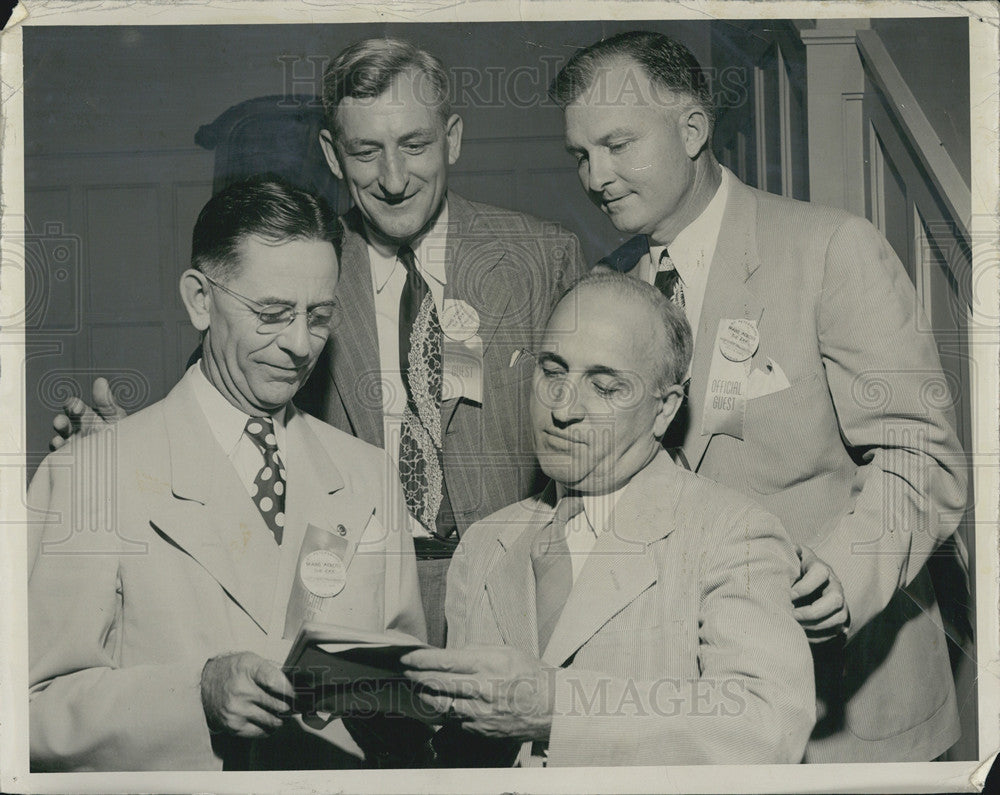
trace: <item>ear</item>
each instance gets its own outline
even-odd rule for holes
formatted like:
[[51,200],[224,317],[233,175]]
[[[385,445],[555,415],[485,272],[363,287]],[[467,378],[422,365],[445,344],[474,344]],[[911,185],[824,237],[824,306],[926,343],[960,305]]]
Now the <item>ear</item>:
[[210,327],[210,322],[212,298],[209,289],[209,283],[203,273],[194,269],[187,269],[182,275],[180,281],[180,294],[192,325],[200,332],[204,332]]
[[654,420],[653,433],[656,438],[662,438],[683,402],[684,393],[682,385],[674,385],[665,390],[659,398],[659,410]]
[[448,150],[448,161],[449,165],[454,165],[458,159],[460,155],[462,139],[463,125],[461,117],[454,113],[448,120],[446,124],[446,134]]
[[711,129],[711,124],[708,117],[703,109],[695,105],[687,108],[679,114],[678,120],[679,130],[687,155],[693,160],[707,147],[710,141]]
[[331,131],[323,129],[319,134],[320,145],[327,163],[334,175],[340,180],[344,179],[342,168],[336,154],[336,149]]

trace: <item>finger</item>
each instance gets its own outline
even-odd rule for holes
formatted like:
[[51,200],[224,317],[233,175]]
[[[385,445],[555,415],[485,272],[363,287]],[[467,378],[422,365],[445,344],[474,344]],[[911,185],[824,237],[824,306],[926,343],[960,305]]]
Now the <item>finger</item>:
[[822,588],[829,580],[829,571],[825,564],[818,564],[810,567],[792,586],[792,600],[798,599],[813,593]]
[[88,408],[84,402],[78,397],[72,397],[66,401],[63,408],[66,416],[71,421],[79,418],[87,412]]
[[261,659],[258,665],[251,671],[251,679],[266,692],[283,699],[294,700],[296,694],[294,687],[282,671],[276,666],[268,661]]
[[419,649],[402,656],[400,662],[407,668],[426,671],[474,673],[478,668],[463,650],[429,649]]
[[52,425],[53,429],[63,438],[69,434],[72,424],[69,417],[64,413],[60,413],[53,418]]
[[844,604],[841,594],[835,591],[827,591],[818,599],[794,609],[794,616],[800,623],[804,621],[813,622],[827,619],[843,610]]
[[92,393],[94,404],[94,409],[99,416],[103,419],[113,421],[126,415],[116,402],[113,395],[108,381],[104,377],[99,377],[93,382]]
[[838,612],[812,624],[804,625],[805,631],[809,634],[831,633],[836,634],[844,630],[846,626],[848,616],[846,611],[838,611]]
[[283,725],[283,719],[271,714],[264,709],[251,705],[247,705],[245,717],[244,730],[248,730],[257,733],[249,735],[245,734],[240,734],[240,736],[257,736],[255,737],[267,736],[271,734]]
[[249,696],[249,700],[269,714],[281,718],[291,715],[292,711],[290,701],[286,701],[275,697],[269,694],[262,689],[258,689],[256,692]]
[[64,438],[60,435],[56,435],[50,439],[49,446],[50,451],[55,451],[60,449],[68,443],[68,439]]
[[421,690],[444,696],[456,698],[479,698],[483,697],[484,688],[477,678],[467,675],[436,671],[406,671],[404,673],[408,679],[416,683]]

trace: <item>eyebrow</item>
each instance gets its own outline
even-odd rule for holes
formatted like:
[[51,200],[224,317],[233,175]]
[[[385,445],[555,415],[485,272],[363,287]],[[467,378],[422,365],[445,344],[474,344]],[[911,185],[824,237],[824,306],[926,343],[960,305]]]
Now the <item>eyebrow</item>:
[[[621,379],[624,375],[622,371],[606,365],[592,365],[585,369],[586,375],[590,376],[601,375]],[[537,354],[537,360],[538,364],[549,363],[555,364],[567,370],[571,369],[566,361],[556,353],[548,351],[542,351]]]
[[[283,297],[277,296],[265,296],[258,299],[250,299],[261,306],[278,305],[294,307],[295,302]],[[314,303],[307,306],[307,310],[319,307],[336,305],[336,299],[332,299]]]
[[[607,146],[610,141],[616,138],[627,137],[634,137],[636,134],[634,130],[624,127],[620,127],[610,131],[597,140],[598,145]],[[573,153],[583,151],[583,147],[577,146],[566,141],[564,145],[568,152]]]
[[[408,131],[397,139],[396,143],[400,144],[404,144],[416,139],[429,139],[433,140],[436,136],[436,131],[432,128],[419,128],[419,129]],[[383,142],[379,140],[359,138],[353,138],[342,142],[345,148],[371,147],[380,148],[383,146]]]

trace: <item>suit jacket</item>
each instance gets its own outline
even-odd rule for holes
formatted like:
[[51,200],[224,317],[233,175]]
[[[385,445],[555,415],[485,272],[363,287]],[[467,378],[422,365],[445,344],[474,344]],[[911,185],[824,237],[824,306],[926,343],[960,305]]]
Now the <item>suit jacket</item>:
[[[937,545],[954,531],[965,505],[964,457],[953,428],[952,402],[930,330],[905,271],[885,239],[869,223],[842,211],[785,199],[749,188],[733,179],[708,280],[691,370],[687,423],[671,429],[693,470],[750,496],[780,518],[794,540],[812,547],[834,570],[843,584],[851,618],[848,646],[818,648],[816,662],[821,715],[805,758],[809,761],[928,761],[946,750],[958,736],[959,728],[946,641],[925,563]],[[765,376],[770,359],[784,371],[789,387],[748,398],[742,439],[703,432],[703,413],[719,319],[746,318],[757,322],[761,341],[751,364]],[[634,240],[610,258],[611,265],[627,272],[635,265],[639,242]]]
[[[289,407],[286,429],[286,526],[280,551],[209,426],[186,377],[164,399],[104,432],[78,439],[45,460],[29,488],[29,504],[47,512],[38,554],[29,576],[30,749],[34,770],[220,769],[236,757],[281,758],[280,742],[290,752],[319,746],[301,724],[291,721],[273,738],[251,750],[246,742],[209,734],[200,698],[200,674],[207,659],[220,653],[247,650],[282,663],[292,639],[281,640],[287,602],[306,525],[346,529],[345,539],[355,550],[344,591],[326,602],[322,620],[368,629],[395,627],[421,636],[424,630],[412,543],[402,524],[402,498],[382,452]],[[328,765],[358,765],[360,752],[339,720],[323,730]]]
[[[788,592],[798,571],[795,553],[778,520],[738,494],[675,466],[663,451],[626,486],[612,514],[612,526],[597,538],[540,659],[555,668],[555,709],[548,749],[548,766],[799,762],[815,718],[811,656],[805,636],[793,616]],[[517,503],[472,526],[462,539],[450,566],[446,599],[450,646],[510,645],[538,657],[534,579],[529,550],[537,529],[553,517],[551,493]]]
[[[556,224],[469,200],[449,191],[449,225],[447,237],[445,299],[462,299],[478,311],[484,351],[483,404],[455,397],[442,404],[443,457],[447,488],[460,533],[476,520],[534,492],[539,487],[539,471],[535,460],[527,414],[533,366],[532,358],[524,355],[512,366],[512,354],[522,349],[535,350],[553,302],[586,270],[578,238]],[[344,217],[346,231],[338,290],[338,315],[325,360],[296,400],[301,406],[339,428],[377,446],[384,446],[383,405],[371,270],[361,217],[355,208]]]

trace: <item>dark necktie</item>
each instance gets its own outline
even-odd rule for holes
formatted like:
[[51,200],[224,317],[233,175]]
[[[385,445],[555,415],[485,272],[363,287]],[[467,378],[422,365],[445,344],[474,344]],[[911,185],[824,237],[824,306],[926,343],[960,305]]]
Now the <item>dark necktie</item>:
[[659,261],[660,265],[654,279],[654,286],[669,300],[681,308],[685,308],[685,300],[683,284],[676,268],[667,253],[667,249],[662,250]]
[[576,495],[568,495],[560,500],[552,520],[541,528],[532,546],[530,553],[536,586],[535,593],[539,648],[539,652],[543,653],[573,587],[573,573],[570,552],[566,539],[566,524],[583,510],[582,498]]
[[417,268],[413,251],[408,245],[398,250],[398,260],[406,267],[407,277],[400,299],[399,328],[400,372],[407,398],[402,424],[399,451],[399,474],[408,511],[429,531],[434,531],[444,495],[441,420],[442,332],[434,300],[427,284]]
[[285,519],[284,509],[285,485],[285,471],[276,442],[272,419],[252,417],[247,421],[245,431],[263,455],[264,462],[254,481],[251,495],[254,502],[272,533],[277,544],[281,544]]

